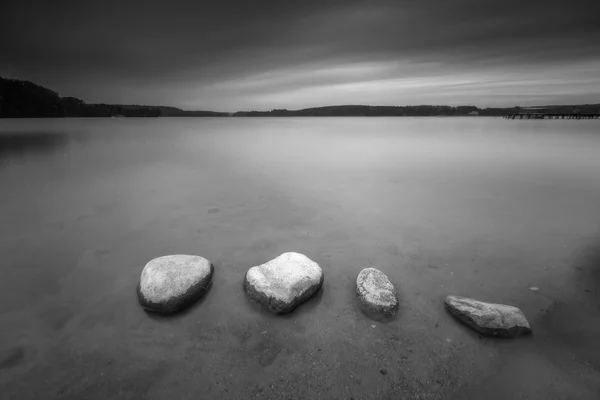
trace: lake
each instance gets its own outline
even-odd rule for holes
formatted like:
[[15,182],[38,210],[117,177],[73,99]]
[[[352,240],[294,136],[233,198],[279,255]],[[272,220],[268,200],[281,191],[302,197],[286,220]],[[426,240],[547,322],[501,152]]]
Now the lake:
[[[152,118],[0,120],[0,391],[2,399],[310,398],[314,399],[463,398],[597,399],[600,388],[600,122],[592,120],[554,120],[510,121],[499,118]],[[142,268],[150,259],[169,254],[198,254],[212,261],[216,269],[211,290],[197,304],[174,317],[160,317],[142,311],[135,292]],[[242,288],[245,271],[290,250],[302,253],[319,263],[325,274],[323,291],[289,315],[275,316],[248,300]],[[533,335],[511,340],[483,338],[448,315],[442,302],[448,293],[519,306],[532,325]],[[357,273],[369,265],[384,271],[399,292],[400,310],[391,322],[372,321],[359,310],[355,297]]]

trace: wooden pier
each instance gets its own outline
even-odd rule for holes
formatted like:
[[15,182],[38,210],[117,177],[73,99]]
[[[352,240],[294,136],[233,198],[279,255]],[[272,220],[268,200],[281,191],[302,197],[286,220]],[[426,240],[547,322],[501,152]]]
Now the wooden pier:
[[577,114],[555,113],[514,113],[516,114],[507,115],[502,118],[510,119],[600,119],[600,114]]
[[559,107],[522,107],[517,109],[518,112],[503,116],[507,119],[600,119],[600,113],[580,113],[578,109],[568,110],[572,112],[565,112],[565,110],[558,110]]

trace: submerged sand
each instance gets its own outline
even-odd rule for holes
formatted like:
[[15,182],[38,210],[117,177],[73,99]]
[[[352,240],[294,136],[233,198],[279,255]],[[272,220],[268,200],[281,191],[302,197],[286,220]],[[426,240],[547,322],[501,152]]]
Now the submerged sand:
[[[3,399],[133,399],[196,398],[331,399],[462,398],[596,399],[600,389],[600,289],[599,160],[591,157],[600,143],[583,124],[573,133],[573,120],[540,125],[511,124],[508,132],[505,120],[427,119],[335,119],[234,120],[43,121],[64,132],[57,146],[33,153],[5,155],[0,173],[6,193],[1,209],[0,272],[0,391]],[[202,255],[216,266],[212,287],[197,304],[175,317],[161,317],[143,312],[134,293],[142,267],[153,257],[178,253]],[[245,271],[289,250],[299,252],[319,263],[326,277],[321,293],[289,315],[274,315],[247,299],[242,289]],[[449,293],[518,306],[529,320],[534,335],[512,340],[482,338],[447,314],[442,301]],[[400,309],[389,322],[372,321],[360,311],[355,298],[357,273],[369,265],[384,271],[399,293]]]

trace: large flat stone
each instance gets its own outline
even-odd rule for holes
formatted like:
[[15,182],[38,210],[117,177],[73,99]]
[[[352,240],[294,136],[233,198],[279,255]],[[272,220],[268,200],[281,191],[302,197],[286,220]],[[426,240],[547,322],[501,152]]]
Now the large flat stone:
[[532,331],[527,320],[519,308],[512,306],[500,304],[488,303],[464,297],[456,296],[448,296],[445,301],[446,309],[455,317],[465,324],[480,333],[487,336],[506,337],[512,338],[518,336],[530,334]]

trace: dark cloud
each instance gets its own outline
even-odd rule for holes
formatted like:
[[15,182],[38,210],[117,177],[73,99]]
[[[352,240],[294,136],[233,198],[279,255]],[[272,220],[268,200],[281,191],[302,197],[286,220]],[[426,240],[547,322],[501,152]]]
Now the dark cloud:
[[[363,103],[379,99],[378,103],[409,102],[413,98],[447,101],[448,88],[458,83],[478,86],[482,91],[465,88],[450,91],[459,99],[473,103],[506,102],[560,95],[570,85],[586,99],[599,91],[600,79],[590,73],[600,62],[600,26],[589,2],[440,0],[436,1],[224,1],[202,2],[130,1],[72,1],[3,2],[0,14],[0,74],[28,79],[50,86],[65,95],[75,95],[89,101],[128,102],[228,109],[310,105],[327,101]],[[499,91],[498,80],[515,85],[533,81],[535,77],[542,77],[539,88],[547,87],[545,93],[514,95]],[[572,84],[583,80],[587,89]],[[497,91],[496,101],[491,97],[490,88]],[[577,92],[562,97],[577,98]],[[572,74],[557,73],[560,68]],[[269,100],[283,103],[268,105]]]

